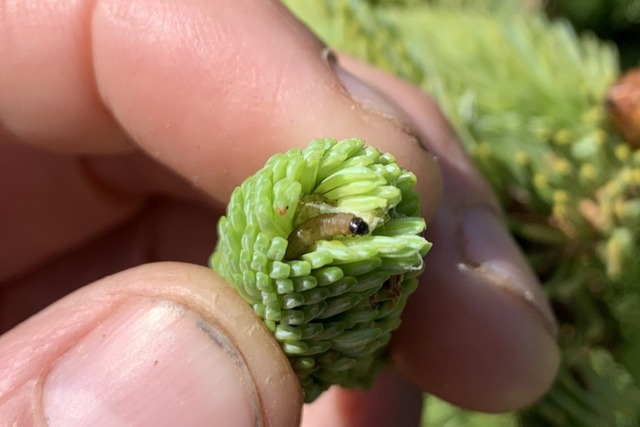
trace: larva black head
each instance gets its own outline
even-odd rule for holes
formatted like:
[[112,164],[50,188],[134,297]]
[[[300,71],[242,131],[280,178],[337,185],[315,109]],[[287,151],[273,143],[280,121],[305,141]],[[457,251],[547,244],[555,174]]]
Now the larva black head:
[[349,223],[349,230],[352,234],[357,235],[366,235],[369,231],[369,227],[366,221],[360,217],[356,217],[351,219]]

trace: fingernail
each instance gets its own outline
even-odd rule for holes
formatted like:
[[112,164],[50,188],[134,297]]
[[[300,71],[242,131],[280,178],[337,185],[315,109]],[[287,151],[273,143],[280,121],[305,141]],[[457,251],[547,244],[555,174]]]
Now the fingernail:
[[335,54],[330,49],[325,48],[322,53],[324,59],[334,72],[342,86],[353,100],[359,104],[367,110],[372,111],[383,116],[388,119],[395,121],[397,125],[401,126],[405,131],[418,139],[416,132],[413,130],[412,121],[407,113],[405,112],[384,94],[352,73],[343,68],[339,63]]
[[49,426],[104,426],[127,425],[144,426],[171,425],[205,426],[224,420],[224,425],[243,426],[262,425],[256,389],[243,358],[225,332],[208,323],[196,313],[177,303],[140,298],[124,304],[78,342],[52,367],[43,384],[43,410]]
[[520,299],[536,313],[546,330],[555,338],[557,331],[557,324],[541,285],[515,242],[496,212],[488,206],[475,206],[466,211],[462,218],[459,236],[459,243],[464,259],[458,266],[461,271],[481,277],[484,281]]

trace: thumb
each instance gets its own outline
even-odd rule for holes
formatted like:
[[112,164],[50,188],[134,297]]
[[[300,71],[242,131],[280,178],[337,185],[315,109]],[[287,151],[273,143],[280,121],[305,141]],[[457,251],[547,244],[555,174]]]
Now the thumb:
[[176,425],[205,426],[218,419],[228,426],[298,426],[302,399],[298,382],[279,346],[246,305],[216,274],[205,268],[185,264],[163,263],[142,266],[105,278],[66,297],[7,333],[0,338],[0,425],[98,426],[107,425],[150,426]]

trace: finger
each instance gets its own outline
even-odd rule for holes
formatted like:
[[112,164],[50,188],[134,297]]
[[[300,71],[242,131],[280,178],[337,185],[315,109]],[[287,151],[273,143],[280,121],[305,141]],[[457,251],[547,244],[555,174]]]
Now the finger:
[[353,71],[385,92],[409,115],[427,145],[438,157],[444,176],[443,200],[435,217],[429,226],[427,235],[435,244],[426,260],[428,266],[423,274],[423,283],[412,297],[403,316],[403,324],[394,338],[395,357],[400,368],[424,389],[460,405],[475,409],[494,411],[512,410],[529,404],[547,390],[555,375],[559,359],[555,338],[556,323],[539,283],[508,232],[496,201],[489,188],[462,150],[454,134],[433,102],[411,86],[358,62],[344,58],[343,62]]
[[201,265],[206,265],[211,254],[216,237],[216,216],[207,208],[194,203],[190,204],[175,200],[153,199],[141,211],[124,223],[97,237],[66,251],[63,255],[55,257],[19,276],[2,282],[0,286],[0,334],[59,299],[81,287],[104,277],[135,266],[158,261],[175,261]]
[[[425,186],[431,185],[440,175],[432,168],[424,168],[432,161],[396,119],[358,104],[347,92],[322,54],[323,46],[277,2],[256,0],[225,2],[166,0],[111,0],[96,3],[90,2],[37,2],[28,6],[19,4],[5,12],[1,47],[3,83],[0,87],[0,98],[5,102],[0,111],[5,127],[15,138],[54,147],[93,151],[85,145],[98,144],[96,150],[113,152],[121,148],[119,137],[114,136],[112,144],[72,135],[76,124],[69,111],[83,110],[84,124],[99,121],[106,109],[114,118],[118,126],[154,158],[168,165],[218,199],[226,200],[234,187],[255,170],[273,153],[305,144],[314,137],[361,137],[382,149],[395,152],[405,167],[416,170]],[[77,75],[87,75],[93,79],[70,95],[65,89],[73,85]],[[69,31],[59,32],[44,22],[67,22]],[[43,47],[53,45],[59,49],[55,55],[41,55]],[[69,43],[70,31],[74,34],[72,40],[82,39],[83,43]],[[38,100],[19,93],[39,93]],[[38,114],[32,114],[38,101]]]
[[[25,274],[29,274],[67,252],[75,250],[117,229],[134,218],[148,212],[157,198],[167,196],[189,204],[200,203],[205,209],[204,197],[181,178],[139,153],[106,156],[92,161],[71,156],[53,154],[22,144],[0,143],[0,204],[3,208],[0,212],[0,233],[3,243],[0,253],[0,287],[24,278]],[[105,184],[92,169],[98,164],[110,168],[122,176],[121,186]],[[209,221],[206,228],[215,227],[216,210],[209,206]],[[211,239],[208,244],[211,249],[214,243]],[[185,229],[184,223],[177,229]]]
[[[399,157],[402,165],[416,171],[425,186],[437,181],[438,173],[424,167],[430,159],[398,123],[357,103],[347,94],[330,65],[323,57],[321,44],[275,1],[251,0],[225,2],[166,0],[161,1],[139,0],[132,4],[129,0],[113,0],[99,4],[93,15],[94,46],[97,86],[108,107],[121,124],[144,149],[185,176],[195,180],[215,198],[225,201],[233,188],[262,165],[271,154],[304,144],[318,136],[347,137],[357,135],[384,150],[391,150]],[[140,68],[154,69],[152,74],[139,73]]]
[[[118,0],[66,2],[61,0],[19,3],[3,10],[0,40],[0,117],[5,137],[67,152],[110,153],[123,151],[123,138],[131,140],[152,158],[168,166],[216,200],[226,201],[234,187],[257,170],[271,154],[303,145],[315,137],[361,137],[382,150],[393,152],[400,164],[416,173],[423,194],[422,209],[427,218],[432,216],[440,194],[440,174],[432,156],[420,148],[415,137],[382,98],[365,105],[357,101],[368,88],[346,74],[337,72],[317,40],[276,1],[248,0],[213,2],[205,0]],[[109,193],[129,195],[131,184],[146,179],[135,165],[128,167],[91,160],[91,174]],[[56,230],[61,220],[56,217],[39,217],[38,224],[45,230]],[[100,133],[94,138],[87,137],[88,132]]]
[[146,265],[108,277],[72,294],[0,337],[0,425],[28,425],[46,422],[48,426],[103,425],[181,425],[204,426],[217,419],[234,426],[297,426],[302,399],[298,381],[276,342],[237,294],[210,270],[186,264],[167,263]]
[[64,156],[54,156],[32,147],[0,142],[0,204],[3,208],[0,212],[0,233],[3,243],[0,253],[0,283],[37,265],[70,248],[76,247],[107,229],[112,228],[140,210],[144,202],[144,198],[118,197],[101,191],[87,180],[80,163],[76,159]]
[[111,153],[131,150],[131,146],[108,110],[102,105],[95,84],[92,65],[90,24],[93,2],[87,1],[68,2],[60,1],[36,1],[32,3],[4,1],[0,2],[0,57],[4,58],[0,64],[0,141],[16,140],[25,141],[49,148],[55,147],[66,150],[77,150],[84,153]]
[[422,395],[421,391],[396,372],[386,370],[377,379],[371,390],[367,391],[342,389],[336,386],[331,388],[312,404],[305,405],[303,410],[302,427],[322,427],[326,426],[341,427],[368,427],[419,426],[422,412]]

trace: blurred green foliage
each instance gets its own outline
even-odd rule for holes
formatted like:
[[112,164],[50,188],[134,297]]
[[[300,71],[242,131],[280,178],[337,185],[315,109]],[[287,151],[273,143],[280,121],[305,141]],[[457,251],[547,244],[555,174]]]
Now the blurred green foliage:
[[579,31],[592,31],[601,38],[613,41],[620,49],[624,69],[638,64],[640,60],[640,0],[548,0],[545,5],[546,12],[553,17],[559,16],[567,18]]

